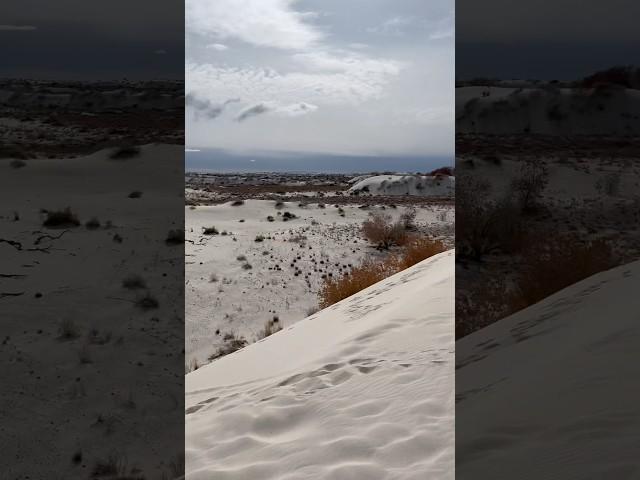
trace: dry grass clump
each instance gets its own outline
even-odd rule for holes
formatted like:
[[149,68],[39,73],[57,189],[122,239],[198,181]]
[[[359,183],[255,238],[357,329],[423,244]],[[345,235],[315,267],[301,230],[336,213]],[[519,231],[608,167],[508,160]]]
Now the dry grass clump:
[[139,147],[135,146],[123,146],[125,147],[120,147],[114,150],[109,156],[110,159],[119,160],[124,160],[136,157],[140,155],[141,151]]
[[53,211],[46,211],[46,217],[43,223],[43,226],[50,228],[76,227],[80,225],[80,222],[77,217],[71,210],[69,206],[63,210]]
[[393,222],[391,216],[380,214],[373,214],[369,219],[363,222],[362,229],[363,236],[371,243],[382,249],[388,249],[394,245],[400,245],[404,244],[407,238],[407,233],[403,220]]
[[169,231],[165,240],[166,245],[177,245],[185,243],[185,234],[184,230],[179,229],[175,229]]
[[217,228],[212,226],[213,227],[203,227],[203,234],[206,235],[218,235],[219,233],[218,229]]
[[137,289],[142,289],[146,288],[146,283],[144,279],[139,275],[135,274],[131,274],[124,278],[122,282],[122,288],[134,290]]
[[227,355],[243,348],[248,344],[247,340],[243,337],[228,333],[223,337],[225,344],[219,348],[216,352],[212,353],[208,358],[209,361],[212,361],[221,357]]
[[384,279],[416,264],[432,256],[447,250],[442,242],[427,237],[413,236],[406,242],[402,250],[395,254],[389,256],[382,261],[368,260],[351,270],[349,274],[334,278],[328,276],[319,290],[320,308],[325,308],[353,295]]
[[548,241],[532,245],[525,253],[525,264],[519,279],[514,293],[510,299],[510,310],[514,312],[533,304],[567,287],[595,274],[612,268],[617,264],[616,259],[608,243],[603,240],[582,241],[575,235],[551,236]]
[[258,334],[258,340],[268,337],[281,330],[282,330],[282,326],[278,317],[274,315],[273,319],[268,320],[265,324],[263,328]]
[[603,240],[584,241],[575,235],[553,235],[548,233],[544,236],[538,235],[536,241],[527,246],[523,253],[518,275],[509,286],[499,272],[492,277],[486,277],[475,285],[472,290],[460,294],[456,293],[456,338],[460,338],[495,322],[542,300],[567,287],[598,273],[614,267],[618,262],[609,244]]

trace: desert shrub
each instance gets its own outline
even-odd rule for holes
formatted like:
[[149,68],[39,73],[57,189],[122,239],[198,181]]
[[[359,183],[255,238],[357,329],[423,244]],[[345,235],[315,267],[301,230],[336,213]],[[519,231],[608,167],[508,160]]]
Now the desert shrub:
[[46,217],[42,225],[49,228],[54,228],[75,227],[81,225],[76,215],[68,207],[63,210],[53,211],[46,211]]
[[329,277],[325,278],[324,282],[321,286],[318,294],[320,300],[319,304],[321,308],[325,308],[353,295],[395,273],[394,265],[389,265],[383,262],[376,262],[369,259],[351,270],[350,274],[335,278]]
[[545,241],[536,242],[529,246],[524,253],[524,264],[512,297],[510,301],[510,311],[517,311],[541,300],[556,292],[595,274],[616,266],[616,259],[609,244],[603,240],[594,240],[588,241],[582,240],[576,235],[567,234],[563,235],[545,235]]
[[136,146],[124,146],[113,150],[109,156],[110,159],[119,160],[123,160],[133,158],[139,156],[141,152],[140,148]]
[[297,218],[295,214],[291,213],[292,212],[285,211],[282,216],[283,221],[288,221],[288,220]]
[[248,344],[247,340],[243,337],[232,334],[225,334],[223,339],[225,343],[207,358],[210,362],[221,357],[227,355],[243,348]]
[[278,209],[284,207],[284,202],[282,201],[276,201],[274,206]]
[[447,249],[441,241],[421,236],[414,236],[407,241],[402,250],[402,251],[395,255],[396,270],[400,271],[410,267],[430,257],[443,252]]
[[142,192],[140,191],[131,191],[133,192],[129,193],[128,198],[132,199],[136,199],[141,198],[142,194]]
[[394,245],[402,245],[407,238],[407,234],[402,221],[393,222],[389,215],[375,214],[363,223],[362,228],[363,236],[371,243],[383,249],[388,249]]
[[140,297],[135,301],[135,305],[142,310],[145,311],[159,308],[159,304],[158,300],[149,293],[147,293]]
[[218,235],[219,233],[219,232],[216,227],[211,226],[213,227],[203,227],[203,234],[206,235]]
[[185,234],[184,230],[180,229],[173,229],[168,232],[165,242],[168,245],[174,245],[183,244],[185,241]]
[[240,255],[236,257],[236,260],[241,261],[241,262],[246,261],[246,256],[244,255]]
[[30,158],[29,154],[23,149],[17,145],[10,145],[4,144],[6,145],[0,145],[0,158],[8,158],[21,160],[25,160]]
[[415,207],[411,206],[411,207],[406,208],[404,212],[400,215],[400,220],[405,230],[413,230],[416,228],[415,221],[417,213]]
[[131,274],[124,278],[122,282],[122,288],[133,290],[138,289],[142,289],[146,288],[146,283],[144,279],[139,275],[135,274]]
[[189,373],[196,370],[200,368],[200,365],[197,359],[198,358],[193,358],[187,363],[185,363],[185,373]]
[[599,193],[610,196],[617,196],[619,193],[621,180],[620,173],[614,172],[606,175],[600,178],[596,182],[596,188]]
[[452,167],[444,166],[446,167],[441,167],[433,170],[426,175],[431,176],[436,176],[440,175],[447,176],[454,176],[454,171]]
[[524,212],[530,212],[534,211],[539,207],[541,196],[548,184],[549,178],[548,170],[545,164],[541,161],[527,160],[523,164],[518,175],[512,180],[511,185],[512,189]]
[[267,221],[272,222],[275,220],[273,216],[269,215],[268,217],[267,215]]
[[90,230],[94,230],[100,228],[101,225],[99,220],[95,217],[93,217],[85,223],[85,227]]
[[213,274],[210,274],[209,281],[210,283],[214,283],[218,282],[218,277],[215,273],[211,273]]
[[258,340],[265,338],[283,329],[277,316],[265,322],[263,329],[259,332],[258,336]]
[[97,460],[92,470],[92,477],[103,477],[133,480],[142,480],[142,477],[136,477],[128,475],[128,462],[125,456],[122,454],[114,452],[105,459]]
[[20,159],[12,159],[9,164],[11,168],[18,169],[25,167],[27,165],[25,161]]
[[613,268],[618,262],[609,244],[603,240],[585,241],[573,234],[555,235],[550,232],[537,232],[529,237],[529,244],[524,248],[517,275],[509,283],[498,273],[483,273],[482,281],[473,282],[472,287],[464,292],[456,292],[456,338],[460,338],[540,301],[549,296],[563,289],[595,274]]
[[71,319],[65,319],[60,322],[58,329],[58,339],[64,341],[68,340],[72,340],[78,338],[80,334],[80,330],[76,323]]
[[244,200],[236,200],[231,203],[231,206],[241,206],[245,204]]
[[260,243],[258,242],[263,242],[265,239],[266,238],[262,235],[257,235],[254,240],[254,241]]
[[252,269],[252,265],[248,263],[244,263],[242,266],[242,267],[244,270],[248,270]]

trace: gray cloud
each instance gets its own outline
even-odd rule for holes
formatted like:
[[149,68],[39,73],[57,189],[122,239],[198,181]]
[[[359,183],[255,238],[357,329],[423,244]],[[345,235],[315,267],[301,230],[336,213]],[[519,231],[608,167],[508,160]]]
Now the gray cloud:
[[243,110],[236,118],[237,122],[242,122],[248,119],[271,111],[271,108],[263,103],[260,103],[253,106]]
[[196,112],[196,116],[203,115],[209,119],[215,119],[221,115],[229,104],[239,102],[240,98],[235,98],[229,99],[220,104],[216,104],[207,99],[202,98],[191,92],[185,96],[185,105],[188,107],[192,107]]

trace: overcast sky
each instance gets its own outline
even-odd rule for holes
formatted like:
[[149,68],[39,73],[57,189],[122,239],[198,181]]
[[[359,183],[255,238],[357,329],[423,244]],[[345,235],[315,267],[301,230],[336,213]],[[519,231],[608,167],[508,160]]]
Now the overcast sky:
[[388,155],[448,155],[453,153],[454,112],[454,0],[186,0],[186,33],[187,147],[192,148],[216,147],[237,151],[294,151],[339,154]]
[[32,78],[88,80],[132,78],[139,79],[160,78],[183,78],[184,52],[184,0],[115,0],[103,1],[79,0],[1,0],[0,5],[0,77],[28,77]]
[[570,80],[581,78],[596,71],[617,65],[640,64],[640,39],[638,24],[640,16],[640,2],[627,0],[558,0],[536,1],[490,0],[456,0],[456,70],[458,78],[468,78],[478,76],[505,78],[559,79]]

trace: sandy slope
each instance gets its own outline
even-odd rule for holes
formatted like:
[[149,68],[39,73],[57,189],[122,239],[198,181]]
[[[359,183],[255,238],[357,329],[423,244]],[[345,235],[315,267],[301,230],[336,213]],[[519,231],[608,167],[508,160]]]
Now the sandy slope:
[[454,478],[453,368],[454,251],[449,251],[426,260],[276,334],[187,375],[186,380],[186,437],[187,479],[293,480],[306,479],[450,479]]
[[[401,206],[396,209],[373,207],[363,210],[354,205],[344,205],[341,210],[330,203],[323,209],[317,203],[301,206],[296,202],[285,202],[277,209],[275,201],[248,200],[242,205],[234,206],[230,203],[186,209],[186,279],[185,294],[187,363],[196,358],[201,365],[223,343],[225,334],[234,334],[245,337],[249,342],[254,341],[265,323],[277,315],[282,325],[288,326],[306,317],[318,304],[317,294],[323,275],[339,276],[361,262],[362,258],[379,255],[360,234],[361,225],[371,212],[385,212],[396,218],[406,210]],[[435,234],[445,229],[451,230],[453,207],[448,205],[418,208],[416,222]],[[218,228],[219,235],[203,236],[203,227]],[[284,222],[282,215],[288,211],[297,217]],[[265,236],[263,242],[254,242],[257,235]],[[244,269],[248,262],[252,269]]]
[[[6,383],[0,389],[0,436],[4,440],[0,458],[3,478],[87,479],[98,459],[107,459],[116,444],[129,469],[137,467],[149,478],[157,478],[176,454],[175,439],[181,432],[183,354],[174,347],[183,334],[183,310],[181,296],[183,245],[165,246],[168,229],[183,227],[171,223],[172,212],[181,215],[182,146],[150,145],[142,148],[141,156],[121,161],[110,160],[105,150],[84,158],[28,160],[26,168],[10,169],[8,160],[0,160],[0,237],[22,243],[22,250],[0,242],[1,273],[17,277],[0,277],[0,291],[21,294],[0,299],[2,330],[0,358]],[[40,208],[55,210],[69,206],[83,223],[95,216],[103,225],[93,231],[82,226],[66,229],[45,229]],[[122,280],[131,273],[143,276],[150,293],[160,301],[159,309],[142,311],[133,304],[144,292],[123,289]],[[75,326],[77,337],[61,339],[59,329],[64,321]],[[143,192],[141,198],[131,199],[127,197],[134,189]],[[79,464],[74,464],[71,457],[78,452],[83,454]],[[47,234],[60,239],[38,238]],[[47,251],[28,251],[36,246]],[[113,241],[118,234],[122,242]]]
[[429,197],[429,196],[444,197],[453,196],[455,191],[455,177],[451,176],[430,176],[408,175],[376,175],[378,176],[367,177],[359,179],[349,190],[350,194],[369,195],[409,195]]
[[637,317],[640,305],[637,289],[640,278],[640,262],[635,262],[596,275],[557,293],[541,302],[456,342],[456,477],[463,479],[598,479],[602,478],[631,479],[640,477],[637,455],[640,438],[640,418],[638,414],[640,366],[637,357],[640,329]]

